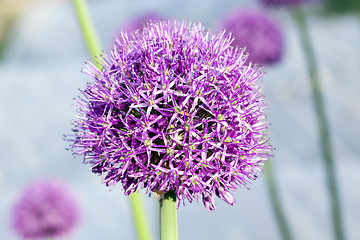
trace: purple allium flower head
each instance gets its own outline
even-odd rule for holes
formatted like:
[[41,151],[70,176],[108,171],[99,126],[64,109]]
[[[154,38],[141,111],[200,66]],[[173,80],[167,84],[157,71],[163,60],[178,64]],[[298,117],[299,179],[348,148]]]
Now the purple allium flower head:
[[73,143],[72,148],[75,155],[83,155],[85,163],[91,164],[92,173],[100,174],[107,185],[113,187],[120,182],[127,196],[141,188],[160,194],[173,189],[181,203],[202,197],[205,207],[210,211],[215,209],[214,200],[215,195],[232,205],[236,202],[229,190],[235,190],[238,185],[246,186],[250,181],[255,179],[263,164],[270,157],[272,149],[268,140],[268,133],[263,132],[269,127],[264,110],[266,106],[259,81],[263,74],[258,67],[244,65],[246,58],[243,49],[231,47],[232,37],[224,32],[216,35],[205,30],[203,25],[199,23],[188,24],[177,21],[163,21],[156,23],[149,23],[142,33],[136,32],[130,36],[124,33],[118,38],[111,52],[100,57],[101,69],[89,62],[85,71],[93,80],[83,92],[83,97],[78,99],[79,107],[79,117],[74,122],[74,136],[67,136]]
[[318,2],[321,0],[258,0],[261,2],[266,5],[271,6],[277,6],[281,7],[282,6],[289,7],[293,7],[307,3]]
[[284,46],[282,33],[277,23],[266,14],[265,12],[256,10],[237,10],[226,17],[219,26],[224,29],[232,33],[235,38],[231,45],[242,47],[246,47],[246,51],[249,52],[249,56],[248,61],[259,64],[271,64],[279,61],[283,55],[283,50]]
[[18,234],[25,238],[40,239],[51,237],[58,237],[67,234],[75,226],[78,221],[79,215],[76,203],[63,184],[57,181],[49,180],[35,183],[27,188],[25,190],[14,206],[12,217],[12,223],[14,228]]
[[145,14],[132,19],[131,18],[129,22],[127,22],[124,28],[124,31],[131,32],[138,30],[140,30],[141,31],[143,29],[147,22],[151,21],[153,22],[157,22],[162,20],[162,17],[156,12],[150,12]]

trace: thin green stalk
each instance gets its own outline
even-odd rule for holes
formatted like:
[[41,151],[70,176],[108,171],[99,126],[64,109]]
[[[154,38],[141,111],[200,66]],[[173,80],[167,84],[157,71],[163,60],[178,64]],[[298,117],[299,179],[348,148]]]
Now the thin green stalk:
[[130,195],[131,205],[133,213],[134,222],[137,229],[138,239],[145,240],[150,240],[152,239],[152,235],[148,223],[147,225],[147,220],[145,214],[144,215],[145,211],[144,205],[142,199],[139,194],[135,192],[136,193],[134,193]]
[[344,239],[344,235],[342,223],[342,217],[337,185],[334,162],[332,153],[332,149],[330,141],[329,129],[326,117],[324,103],[320,83],[317,65],[312,47],[304,13],[303,13],[302,9],[298,8],[293,11],[293,15],[298,26],[301,42],[304,49],[307,65],[310,77],[313,96],[318,126],[321,142],[321,149],[325,167],[326,177],[330,199],[333,226],[334,232],[337,240],[341,240]]
[[292,238],[289,227],[286,220],[285,216],[280,199],[276,183],[275,182],[272,166],[272,164],[270,161],[266,163],[265,172],[266,181],[268,188],[270,196],[272,206],[274,211],[278,226],[279,229],[283,240],[291,240]]
[[[101,45],[92,22],[91,19],[86,2],[86,0],[73,0],[76,15],[78,19],[79,24],[90,55],[94,63],[95,63],[99,66],[97,63],[96,56],[99,56],[101,53]],[[149,222],[147,220],[145,212],[145,208],[143,203],[140,197],[137,193],[130,194],[130,200],[136,229],[139,240],[148,240],[152,239],[152,235],[150,232]]]
[[160,204],[160,239],[163,240],[178,240],[177,218],[176,199],[176,195],[175,191],[169,191],[162,196],[161,195]]
[[84,38],[88,51],[94,63],[96,63],[97,62],[95,57],[100,55],[102,50],[100,42],[97,34],[91,19],[86,1],[87,0],[73,0],[73,3],[82,34]]

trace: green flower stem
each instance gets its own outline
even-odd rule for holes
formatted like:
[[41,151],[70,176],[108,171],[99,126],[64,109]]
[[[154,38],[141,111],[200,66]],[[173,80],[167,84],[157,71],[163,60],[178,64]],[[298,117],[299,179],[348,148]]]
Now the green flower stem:
[[144,215],[145,211],[144,205],[142,199],[139,194],[135,192],[135,193],[131,194],[130,196],[130,200],[133,213],[134,222],[136,227],[136,231],[138,235],[138,239],[143,240],[151,240],[152,238],[151,232],[148,223],[147,225],[147,220],[145,214]]
[[281,235],[283,240],[291,240],[292,238],[285,216],[280,199],[276,183],[275,182],[271,161],[270,161],[266,163],[266,164],[264,173],[266,178],[266,181],[268,188],[272,205],[280,232]]
[[[86,2],[86,0],[73,0],[73,2],[80,27],[90,55],[94,63],[97,63],[96,56],[100,55],[102,50],[100,42],[97,36],[96,31],[92,23]],[[134,220],[136,227],[138,238],[141,240],[148,240],[152,239],[149,224],[147,220],[145,212],[145,208],[140,197],[136,192],[130,196],[130,200],[132,208]]]
[[304,13],[299,7],[293,11],[293,15],[299,30],[302,45],[305,52],[306,61],[310,77],[313,96],[314,101],[319,132],[321,140],[321,149],[325,166],[328,189],[330,196],[330,200],[332,215],[333,228],[337,240],[341,240],[344,239],[344,235],[342,223],[342,217],[337,185],[333,156],[332,155],[329,131],[321,89],[317,65],[312,47],[308,30]]
[[73,2],[80,27],[83,36],[89,53],[94,63],[96,63],[97,62],[95,57],[100,55],[102,50],[100,42],[93,24],[92,22],[86,2],[86,0],[73,0]]
[[176,192],[171,190],[166,193],[162,196],[161,195],[160,204],[160,239],[163,240],[178,240],[177,218],[176,199]]

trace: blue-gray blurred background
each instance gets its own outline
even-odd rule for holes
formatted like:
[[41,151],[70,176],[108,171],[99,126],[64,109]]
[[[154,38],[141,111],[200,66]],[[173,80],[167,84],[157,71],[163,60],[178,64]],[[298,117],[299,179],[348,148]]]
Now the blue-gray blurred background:
[[[10,219],[11,207],[23,188],[30,182],[49,177],[57,177],[66,182],[81,206],[82,220],[76,229],[64,239],[135,239],[128,199],[119,187],[110,192],[101,182],[101,178],[90,173],[80,158],[75,159],[65,148],[69,145],[63,139],[63,135],[71,132],[71,121],[76,115],[73,99],[90,79],[80,71],[89,58],[76,21],[71,1],[59,0],[0,0],[0,34],[3,46],[0,65],[0,239],[9,240],[20,239],[11,228]],[[271,126],[271,142],[276,149],[273,164],[283,206],[295,239],[332,239],[332,229],[324,170],[319,145],[318,132],[303,52],[300,47],[297,29],[289,13],[285,10],[267,10],[282,26],[285,37],[285,55],[280,63],[264,68],[267,73],[263,78],[264,89],[269,105],[267,113]],[[344,12],[327,15],[317,5],[306,8],[311,36],[319,65],[336,164],[336,173],[343,211],[344,225],[347,239],[355,240],[360,239],[360,151],[359,146],[360,120],[360,17],[355,12]],[[235,194],[237,206],[230,206],[220,200],[216,200],[217,210],[209,214],[200,202],[181,206],[178,211],[179,239],[236,240],[281,239],[271,207],[264,176],[251,184],[251,190],[239,189]],[[156,12],[165,17],[201,21],[209,28],[213,28],[220,19],[236,8],[245,9],[259,7],[255,0],[130,0],[90,0],[88,5],[105,51],[111,48],[112,38],[130,19],[148,12]],[[158,239],[158,200],[144,195],[147,210],[155,238]]]

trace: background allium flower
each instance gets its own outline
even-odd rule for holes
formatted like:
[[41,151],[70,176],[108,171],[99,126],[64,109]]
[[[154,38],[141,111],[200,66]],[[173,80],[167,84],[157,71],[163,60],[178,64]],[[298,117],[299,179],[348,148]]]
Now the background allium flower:
[[124,31],[131,32],[136,31],[134,30],[139,30],[141,31],[145,26],[148,21],[157,22],[162,20],[162,17],[156,12],[150,12],[143,15],[138,16],[135,18],[131,19],[126,23],[124,27]]
[[120,181],[127,195],[142,187],[159,194],[172,190],[176,192],[178,199],[189,202],[202,196],[205,205],[208,210],[215,210],[214,195],[233,205],[235,201],[229,190],[235,190],[237,185],[244,185],[256,178],[261,166],[268,158],[272,149],[264,132],[268,126],[264,110],[266,108],[258,81],[263,74],[260,70],[251,66],[244,66],[247,57],[241,49],[231,47],[231,37],[223,33],[214,35],[204,29],[203,25],[194,23],[187,26],[185,22],[163,22],[149,23],[143,32],[128,36],[125,32],[119,37],[111,53],[102,56],[102,70],[88,62],[86,72],[95,80],[88,84],[83,93],[84,97],[78,99],[80,116],[74,123],[75,136],[69,137],[73,144],[72,148],[75,154],[84,156],[84,162],[92,165],[91,169],[93,173],[100,174],[107,185],[113,187]]
[[266,5],[273,6],[288,6],[290,7],[300,5],[307,3],[315,2],[319,2],[321,0],[258,0],[261,2]]
[[34,239],[62,236],[72,230],[78,221],[78,212],[76,204],[63,184],[57,181],[51,180],[41,181],[26,188],[21,196],[14,206],[12,218],[12,223],[14,228],[19,235],[25,238]]
[[235,39],[232,44],[233,46],[246,47],[246,51],[249,52],[249,56],[248,61],[259,64],[271,64],[279,61],[283,55],[284,44],[282,33],[277,23],[268,16],[265,12],[252,10],[250,11],[238,10],[227,16],[220,25],[222,29],[225,29],[232,33]]

